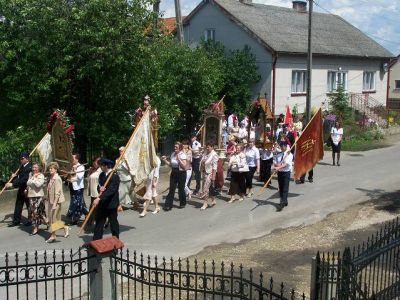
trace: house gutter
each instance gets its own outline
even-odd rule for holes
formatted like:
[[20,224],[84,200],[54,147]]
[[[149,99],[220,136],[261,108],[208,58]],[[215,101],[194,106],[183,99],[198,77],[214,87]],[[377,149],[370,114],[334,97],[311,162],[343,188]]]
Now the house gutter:
[[275,52],[274,51],[273,56],[272,74],[273,75],[272,90],[272,113],[274,117],[275,115],[275,106],[276,88],[276,65],[278,57],[278,54]]
[[390,86],[390,76],[391,68],[391,64],[389,63],[388,71],[387,80],[387,84],[386,99],[386,109],[388,109],[389,94]]

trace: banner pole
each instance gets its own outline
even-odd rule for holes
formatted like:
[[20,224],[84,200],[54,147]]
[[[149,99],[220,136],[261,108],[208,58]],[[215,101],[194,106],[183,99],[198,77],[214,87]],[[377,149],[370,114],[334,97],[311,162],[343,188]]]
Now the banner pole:
[[[121,164],[126,151],[133,139],[144,120],[147,113],[147,117],[149,117],[150,108],[152,107],[148,106],[144,114],[135,128],[127,143],[124,148],[124,149],[117,160],[113,168],[109,174],[103,186],[104,188],[108,185],[111,178],[117,167]],[[77,234],[79,235],[81,234],[89,219],[96,207],[92,206]],[[100,197],[102,193],[101,191],[98,197]]]

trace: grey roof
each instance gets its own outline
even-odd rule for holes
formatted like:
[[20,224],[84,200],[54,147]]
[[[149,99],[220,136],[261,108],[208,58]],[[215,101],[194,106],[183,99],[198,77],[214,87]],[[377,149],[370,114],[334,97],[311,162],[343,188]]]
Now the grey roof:
[[[300,13],[290,8],[259,4],[243,4],[236,0],[212,0],[246,28],[254,34],[273,51],[284,53],[307,53],[308,33],[308,13]],[[313,53],[317,54],[339,56],[376,57],[382,58],[393,57],[393,54],[355,27],[340,17],[335,15],[324,13],[313,13]]]

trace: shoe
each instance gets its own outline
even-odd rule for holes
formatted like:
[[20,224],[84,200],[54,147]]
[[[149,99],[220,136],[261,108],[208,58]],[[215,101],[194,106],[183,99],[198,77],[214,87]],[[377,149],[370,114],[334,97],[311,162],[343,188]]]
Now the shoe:
[[304,181],[300,180],[296,180],[295,183],[298,184],[304,184]]
[[283,206],[280,204],[279,204],[276,209],[277,212],[279,212],[283,210]]
[[13,223],[9,223],[8,226],[9,227],[14,227],[19,225],[21,223],[17,222],[19,223],[15,222],[11,222]]
[[70,230],[69,226],[66,226],[64,230],[65,230],[65,232],[64,237],[67,238],[69,236]]
[[179,209],[181,209],[185,208],[186,204],[185,205],[181,205],[180,204]]
[[52,243],[55,242],[56,238],[55,237],[51,237],[44,242],[48,243]]
[[34,230],[31,234],[30,232],[30,236],[32,236],[37,235],[38,231],[37,229],[35,232]]
[[233,198],[231,199],[226,203],[232,203],[236,200]]
[[163,210],[165,211],[169,211],[173,208],[169,207],[163,207]]
[[208,204],[204,205],[200,208],[200,210],[204,210],[208,208]]
[[284,203],[283,205],[284,207],[288,206],[288,203]]
[[340,166],[340,163],[338,161],[337,166]]
[[151,213],[156,214],[159,212],[160,212],[161,208],[160,210],[160,207],[158,207]]
[[313,179],[311,178],[307,180],[311,183],[313,183]]
[[335,166],[336,165],[334,161],[332,165]]
[[246,197],[251,198],[253,196],[253,192],[251,192],[247,194]]
[[23,224],[23,225],[27,227],[30,226],[32,226],[32,222],[30,221],[28,221]]
[[139,214],[140,217],[144,217],[147,213],[143,211],[141,214]]
[[238,201],[241,202],[245,199],[242,197],[241,198],[240,197]]

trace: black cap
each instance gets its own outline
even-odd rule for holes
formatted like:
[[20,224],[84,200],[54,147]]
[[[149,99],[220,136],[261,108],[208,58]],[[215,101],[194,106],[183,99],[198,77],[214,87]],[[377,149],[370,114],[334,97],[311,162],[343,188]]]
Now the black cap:
[[22,151],[19,157],[20,159],[24,158],[29,159],[29,153],[27,151],[23,151],[23,153]]
[[99,162],[100,165],[103,166],[112,167],[114,163],[114,162],[109,159],[105,158],[101,158]]

